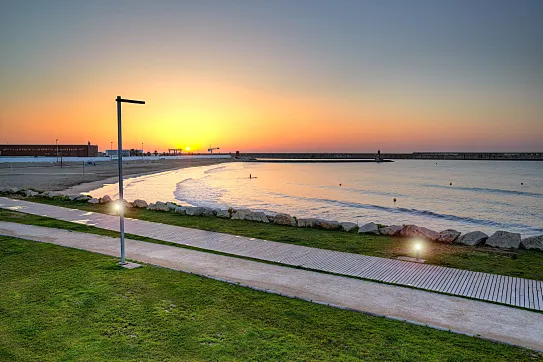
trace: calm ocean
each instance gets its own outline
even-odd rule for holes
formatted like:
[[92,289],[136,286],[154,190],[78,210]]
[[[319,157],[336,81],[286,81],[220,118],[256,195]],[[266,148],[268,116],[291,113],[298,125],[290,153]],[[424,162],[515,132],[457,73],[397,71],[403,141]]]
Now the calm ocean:
[[[246,163],[240,162],[171,171],[128,179],[125,183],[125,198],[129,200],[140,198],[149,201],[172,201],[183,204],[221,208],[247,208],[269,212],[285,212],[298,217],[315,217],[363,224],[371,221],[386,224],[414,224],[427,227],[438,231],[451,228],[464,232],[479,230],[489,233],[499,230],[518,232],[525,236],[543,234],[543,162],[458,161],[398,160],[394,163],[302,164],[276,163]],[[118,192],[116,183],[90,192],[94,196],[110,195],[117,198]]]

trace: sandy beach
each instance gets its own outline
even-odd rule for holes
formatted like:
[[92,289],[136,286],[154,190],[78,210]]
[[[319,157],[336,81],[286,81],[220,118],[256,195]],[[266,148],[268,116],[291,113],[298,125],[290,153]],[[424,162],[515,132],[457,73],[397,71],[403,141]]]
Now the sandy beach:
[[[4,164],[0,164],[0,187],[32,188],[44,191],[66,191],[70,193],[77,193],[100,187],[104,184],[114,182],[118,176],[118,165],[117,160],[96,163],[96,166],[86,166],[83,173],[83,164],[66,163],[62,167],[52,164],[30,163]],[[220,159],[195,159],[140,161],[129,161],[123,163],[123,174],[125,178],[176,169],[211,165],[231,161],[227,159]]]

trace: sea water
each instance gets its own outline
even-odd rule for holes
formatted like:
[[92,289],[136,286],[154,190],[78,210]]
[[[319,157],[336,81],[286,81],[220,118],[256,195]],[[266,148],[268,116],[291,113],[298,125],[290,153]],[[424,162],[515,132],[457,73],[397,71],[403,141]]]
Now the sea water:
[[[202,167],[189,168],[132,178],[125,181],[124,195],[126,200],[143,199],[149,202],[160,201],[172,201],[183,205],[206,206],[216,208],[246,208],[272,213],[285,212],[298,217],[314,217],[362,224],[372,222],[390,225],[415,224],[439,231],[450,228],[463,232],[478,230],[488,233],[500,230],[522,233],[522,237],[543,234],[543,163],[526,161],[462,161],[398,160],[392,163],[265,163],[235,162]],[[89,193],[94,196],[108,195],[118,197],[118,184],[110,184]]]

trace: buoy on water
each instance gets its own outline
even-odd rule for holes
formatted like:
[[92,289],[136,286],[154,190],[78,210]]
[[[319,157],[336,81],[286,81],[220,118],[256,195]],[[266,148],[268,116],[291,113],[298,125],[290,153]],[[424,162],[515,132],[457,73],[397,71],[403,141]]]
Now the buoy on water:
[[340,186],[342,186],[341,182],[339,185]]
[[396,198],[394,198],[393,201],[396,202]]
[[523,182],[521,182],[521,185],[523,185]]
[[450,185],[452,185],[452,182],[450,182]]

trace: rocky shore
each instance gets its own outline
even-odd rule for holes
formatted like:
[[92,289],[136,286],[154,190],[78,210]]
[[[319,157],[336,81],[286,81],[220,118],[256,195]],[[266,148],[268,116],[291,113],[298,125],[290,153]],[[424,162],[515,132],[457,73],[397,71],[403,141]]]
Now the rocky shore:
[[[310,228],[366,234],[382,235],[392,237],[415,238],[433,242],[450,244],[455,243],[473,247],[482,246],[487,246],[505,249],[530,249],[543,251],[543,235],[529,237],[522,239],[520,234],[499,230],[490,236],[480,231],[474,231],[463,234],[455,230],[449,229],[438,232],[427,228],[415,225],[385,225],[372,222],[360,225],[350,222],[342,222],[334,220],[327,220],[316,218],[298,218],[285,213],[269,214],[259,211],[254,211],[247,209],[215,209],[204,207],[180,206],[174,203],[157,201],[153,203],[148,203],[144,200],[137,199],[132,202],[124,201],[124,208],[142,208],[159,212],[168,212],[190,216],[213,216],[219,218],[267,223],[303,228]],[[85,201],[91,204],[103,204],[117,202],[108,195],[98,198],[93,198],[87,195],[65,195],[59,192],[48,191],[42,192],[30,189],[20,189],[8,187],[0,187],[0,195],[17,195],[27,197],[38,197],[67,199],[73,201]]]

